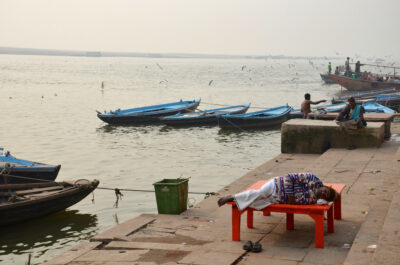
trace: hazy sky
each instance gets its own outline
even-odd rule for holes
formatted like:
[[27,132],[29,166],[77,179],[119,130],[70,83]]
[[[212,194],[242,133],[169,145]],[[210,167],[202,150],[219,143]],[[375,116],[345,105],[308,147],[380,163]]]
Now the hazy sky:
[[232,0],[139,0],[0,0],[0,46],[55,49],[102,51],[113,51],[167,53],[171,52],[186,53],[256,55],[281,54],[299,56],[335,56],[337,52],[342,56],[376,56],[381,57],[390,55],[400,57],[400,0],[248,0],[244,1]]

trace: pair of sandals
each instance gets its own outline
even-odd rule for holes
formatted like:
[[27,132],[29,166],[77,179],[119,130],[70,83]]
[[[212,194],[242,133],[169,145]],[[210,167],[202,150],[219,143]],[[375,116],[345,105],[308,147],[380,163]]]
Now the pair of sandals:
[[261,244],[258,242],[257,242],[253,244],[253,242],[251,241],[246,242],[243,246],[243,249],[247,251],[251,251],[252,252],[257,253],[261,252],[262,248]]

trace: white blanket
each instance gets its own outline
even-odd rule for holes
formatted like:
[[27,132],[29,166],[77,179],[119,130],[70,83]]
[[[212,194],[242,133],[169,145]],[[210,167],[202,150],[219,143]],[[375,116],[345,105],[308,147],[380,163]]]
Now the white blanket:
[[268,206],[268,205],[278,203],[276,199],[277,197],[275,184],[274,179],[271,179],[265,183],[259,190],[248,190],[234,195],[234,199],[240,211],[250,206],[255,209],[260,210]]

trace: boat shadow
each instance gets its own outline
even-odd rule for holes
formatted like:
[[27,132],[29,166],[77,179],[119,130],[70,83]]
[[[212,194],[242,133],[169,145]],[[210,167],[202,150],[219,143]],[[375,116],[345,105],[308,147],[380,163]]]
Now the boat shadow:
[[57,248],[70,242],[75,242],[82,240],[86,240],[98,233],[98,222],[97,215],[87,214],[82,214],[77,210],[65,210],[45,217],[17,223],[0,227],[0,255],[5,255],[12,254],[16,255],[34,252],[34,256],[39,257],[44,254],[47,250]]
[[246,133],[258,133],[266,131],[280,131],[281,127],[281,124],[278,125],[265,128],[223,128],[219,129],[218,134],[219,135],[241,134]]
[[115,134],[120,134],[136,132],[143,132],[145,133],[154,130],[154,127],[161,128],[165,125],[161,124],[152,124],[132,125],[113,125],[108,124],[101,126],[96,129],[96,132],[100,133]]

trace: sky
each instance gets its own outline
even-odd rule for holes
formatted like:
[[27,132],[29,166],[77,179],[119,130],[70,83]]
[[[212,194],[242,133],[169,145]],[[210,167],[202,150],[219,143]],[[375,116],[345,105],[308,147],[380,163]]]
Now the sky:
[[330,56],[400,57],[400,0],[245,0],[107,0],[0,0],[0,47],[12,47],[50,49],[121,52],[217,54],[242,55]]

